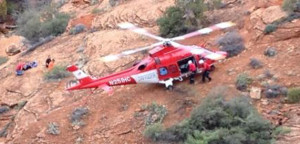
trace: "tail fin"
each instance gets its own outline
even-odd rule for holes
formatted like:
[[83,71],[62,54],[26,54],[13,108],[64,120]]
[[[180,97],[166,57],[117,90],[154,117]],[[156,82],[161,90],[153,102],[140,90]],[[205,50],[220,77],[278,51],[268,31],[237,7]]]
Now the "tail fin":
[[82,70],[78,69],[78,67],[74,65],[70,65],[72,66],[68,66],[67,69],[68,71],[73,73],[73,74],[76,78],[77,79],[79,80],[80,85],[82,85],[92,82],[93,80],[89,75],[85,74]]

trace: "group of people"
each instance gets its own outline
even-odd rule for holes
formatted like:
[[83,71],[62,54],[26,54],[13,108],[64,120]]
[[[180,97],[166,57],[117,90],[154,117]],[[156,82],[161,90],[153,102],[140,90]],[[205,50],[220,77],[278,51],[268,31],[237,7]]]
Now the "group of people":
[[[35,61],[31,62],[19,62],[16,67],[16,75],[18,76],[22,76],[25,70],[26,71],[30,69],[38,66],[38,63]],[[46,64],[45,65],[48,70],[51,70],[54,66],[54,64],[55,60],[53,59],[51,59],[50,54],[46,60]]]
[[18,63],[17,67],[16,68],[16,75],[19,76],[23,75],[24,71],[26,71],[34,67],[37,67],[38,65],[39,64],[35,61],[31,62],[22,62]]
[[[213,79],[209,76],[210,72],[210,65],[202,59],[199,62],[199,67],[201,68],[202,72],[202,82],[205,82],[206,80],[207,77],[208,81],[210,81]],[[192,60],[189,60],[188,62],[188,66],[190,73],[191,71],[190,80],[190,84],[194,84],[195,82],[195,75],[197,71],[197,69],[195,63],[192,62]]]

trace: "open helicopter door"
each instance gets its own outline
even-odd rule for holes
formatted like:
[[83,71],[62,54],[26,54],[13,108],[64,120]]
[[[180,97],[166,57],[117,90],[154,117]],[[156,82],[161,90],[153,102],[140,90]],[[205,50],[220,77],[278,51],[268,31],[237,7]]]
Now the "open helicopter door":
[[180,60],[177,62],[180,69],[181,74],[185,74],[189,72],[188,67],[188,61],[192,60],[191,61],[196,65],[197,68],[197,63],[195,58],[193,57],[195,56],[190,56],[190,57]]

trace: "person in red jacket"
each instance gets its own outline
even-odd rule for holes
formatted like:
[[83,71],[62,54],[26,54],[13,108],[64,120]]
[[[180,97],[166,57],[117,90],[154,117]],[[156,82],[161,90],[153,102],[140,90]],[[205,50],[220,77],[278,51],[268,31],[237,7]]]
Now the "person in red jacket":
[[16,67],[16,75],[19,76],[23,75],[23,68],[25,64],[24,62],[19,62],[17,66]]
[[202,82],[205,82],[206,81],[205,78],[208,78],[209,82],[210,81],[213,79],[209,76],[210,72],[210,68],[209,64],[204,61],[205,60],[201,60],[199,61],[200,67],[201,67],[203,72],[202,77]]
[[190,78],[190,84],[194,84],[195,80],[194,79],[196,72],[196,65],[191,61],[193,60],[189,60],[188,63],[188,68],[191,73]]

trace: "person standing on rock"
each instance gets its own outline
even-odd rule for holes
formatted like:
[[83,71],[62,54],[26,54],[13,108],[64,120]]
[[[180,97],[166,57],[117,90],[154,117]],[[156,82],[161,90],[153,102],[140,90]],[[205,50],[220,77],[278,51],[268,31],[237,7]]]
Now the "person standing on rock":
[[200,66],[201,67],[203,72],[202,75],[202,82],[204,83],[206,78],[208,78],[209,82],[210,81],[213,79],[209,76],[210,72],[210,67],[208,63],[201,59],[199,62]]
[[188,63],[188,68],[191,73],[190,78],[190,84],[194,84],[195,80],[194,79],[196,72],[196,67],[194,63],[193,64],[192,60],[189,60]]
[[46,67],[47,69],[51,61],[51,58],[49,54],[48,57],[46,60],[46,65],[45,65]]

